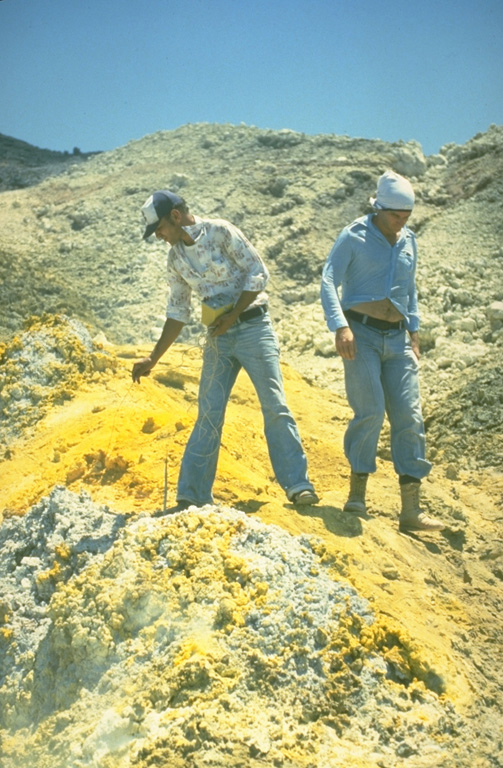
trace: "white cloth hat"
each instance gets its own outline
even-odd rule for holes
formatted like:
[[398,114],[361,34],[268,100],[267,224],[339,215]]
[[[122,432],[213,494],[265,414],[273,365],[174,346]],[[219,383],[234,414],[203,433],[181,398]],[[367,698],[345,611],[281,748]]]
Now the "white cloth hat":
[[402,176],[392,171],[386,171],[378,180],[376,197],[371,197],[369,202],[373,207],[378,209],[401,210],[412,210],[414,205],[415,197],[413,189],[409,181]]

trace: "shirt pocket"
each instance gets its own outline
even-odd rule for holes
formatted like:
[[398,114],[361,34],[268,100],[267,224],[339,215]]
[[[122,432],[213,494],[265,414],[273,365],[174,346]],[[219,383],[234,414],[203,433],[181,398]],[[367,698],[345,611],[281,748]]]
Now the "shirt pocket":
[[414,255],[412,250],[404,249],[398,255],[395,269],[395,273],[398,280],[403,281],[408,281],[412,274],[414,269]]

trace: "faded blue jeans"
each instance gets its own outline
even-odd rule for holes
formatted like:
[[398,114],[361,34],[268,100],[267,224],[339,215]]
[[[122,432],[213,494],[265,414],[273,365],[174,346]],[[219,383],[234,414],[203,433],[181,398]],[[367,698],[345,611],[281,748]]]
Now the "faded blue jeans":
[[398,475],[407,475],[420,479],[429,474],[432,465],[425,458],[425,435],[420,400],[418,366],[417,360],[412,350],[408,334],[405,330],[393,330],[381,331],[350,319],[349,323],[356,342],[356,356],[354,360],[344,360],[346,394],[354,415],[347,428],[344,439],[345,454],[354,473],[371,473],[376,471],[376,457],[379,437],[386,412],[390,423],[391,454],[395,470]]
[[279,347],[277,337],[268,315],[233,325],[226,333],[214,338],[208,337],[204,349],[198,401],[198,416],[183,456],[178,483],[177,498],[199,505],[213,503],[212,488],[216,472],[222,430],[228,399],[241,367],[248,373],[258,395],[263,415],[265,433],[271,462],[276,478],[290,500],[298,492],[305,489],[314,491],[307,475],[307,462],[295,421],[286,403],[279,361]]

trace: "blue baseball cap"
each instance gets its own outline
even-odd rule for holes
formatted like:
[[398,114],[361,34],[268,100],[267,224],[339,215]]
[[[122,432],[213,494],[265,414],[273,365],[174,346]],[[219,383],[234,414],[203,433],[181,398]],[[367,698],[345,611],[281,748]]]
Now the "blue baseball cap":
[[142,239],[148,239],[155,231],[160,221],[163,216],[168,216],[173,208],[180,204],[184,203],[183,199],[169,190],[155,191],[147,200],[142,207],[141,210],[147,226]]

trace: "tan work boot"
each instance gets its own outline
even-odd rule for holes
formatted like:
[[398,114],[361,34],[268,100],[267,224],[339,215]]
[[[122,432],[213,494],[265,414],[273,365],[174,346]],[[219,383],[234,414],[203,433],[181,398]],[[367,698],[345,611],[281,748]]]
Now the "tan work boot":
[[399,519],[399,529],[402,531],[439,531],[445,529],[445,524],[428,516],[421,510],[419,505],[420,483],[414,482],[400,485],[402,507]]
[[365,501],[366,487],[368,478],[368,474],[358,474],[352,472],[350,478],[350,489],[348,498],[343,508],[343,511],[350,512],[354,512],[362,514],[366,514],[367,510]]

